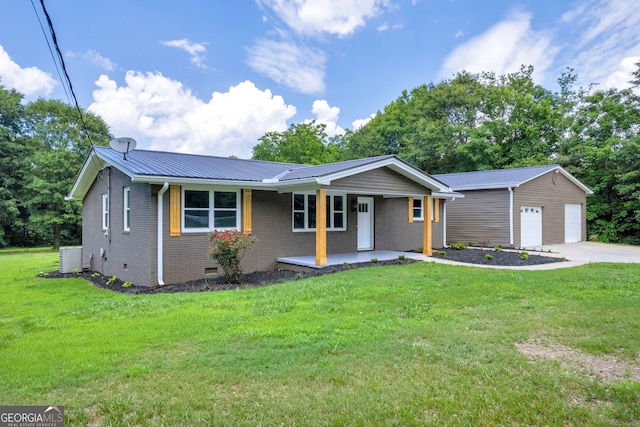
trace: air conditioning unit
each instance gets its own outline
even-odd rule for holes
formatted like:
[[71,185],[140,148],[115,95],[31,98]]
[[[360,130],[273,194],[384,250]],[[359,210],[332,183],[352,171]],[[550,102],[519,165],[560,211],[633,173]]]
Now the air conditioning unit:
[[82,247],[65,247],[60,249],[60,273],[71,273],[75,271],[82,271]]

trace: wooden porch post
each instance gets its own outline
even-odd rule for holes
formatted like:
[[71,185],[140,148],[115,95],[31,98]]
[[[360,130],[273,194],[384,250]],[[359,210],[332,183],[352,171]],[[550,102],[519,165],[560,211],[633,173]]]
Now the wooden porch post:
[[326,202],[326,190],[322,189],[318,189],[316,192],[316,256],[315,265],[327,265],[326,240],[327,209]]
[[242,225],[244,234],[252,234],[252,189],[243,189],[243,206]]
[[423,254],[428,256],[432,255],[432,219],[431,221],[432,214],[432,195],[426,195],[423,200],[425,211],[424,209],[423,236]]

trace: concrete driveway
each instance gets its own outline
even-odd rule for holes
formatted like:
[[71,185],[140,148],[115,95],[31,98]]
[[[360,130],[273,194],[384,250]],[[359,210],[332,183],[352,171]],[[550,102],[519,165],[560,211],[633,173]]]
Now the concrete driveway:
[[509,269],[518,270],[548,270],[571,267],[589,263],[602,262],[627,263],[640,263],[640,247],[634,246],[626,246],[592,242],[579,242],[566,244],[548,245],[528,249],[530,254],[541,254],[539,255],[567,258],[566,262],[551,263],[527,266],[498,266],[475,264],[465,264],[437,257],[428,257],[418,254],[411,258],[420,259],[426,261],[458,265],[463,265],[481,268]]
[[640,247],[608,244],[593,242],[578,242],[576,243],[570,243],[554,245],[545,245],[540,248],[545,252],[549,251],[554,254],[563,255],[567,260],[581,264],[595,262],[634,263],[640,263]]

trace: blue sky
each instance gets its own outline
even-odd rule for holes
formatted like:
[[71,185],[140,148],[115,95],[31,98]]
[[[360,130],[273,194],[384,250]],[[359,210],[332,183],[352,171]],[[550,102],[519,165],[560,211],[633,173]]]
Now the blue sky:
[[[518,70],[521,64],[534,65],[536,82],[555,91],[557,77],[568,67],[574,68],[583,86],[594,82],[605,88],[627,86],[634,63],[640,60],[640,9],[635,0],[526,1],[432,0],[259,0],[215,1],[45,0],[76,95],[82,107],[103,116],[114,135],[134,137],[142,148],[226,156],[251,157],[251,149],[265,132],[285,130],[291,124],[313,119],[325,123],[330,135],[358,127],[402,93],[419,85],[449,79],[458,71],[509,73]],[[32,100],[40,96],[68,101],[35,12],[46,26],[38,0],[22,1],[0,1],[0,84],[18,90]]]

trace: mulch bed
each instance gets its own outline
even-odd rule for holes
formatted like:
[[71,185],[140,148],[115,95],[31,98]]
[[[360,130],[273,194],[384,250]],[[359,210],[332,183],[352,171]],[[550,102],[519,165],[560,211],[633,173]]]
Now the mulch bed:
[[[492,248],[469,248],[458,250],[451,248],[434,251],[432,257],[473,264],[477,264],[501,266],[525,266],[536,265],[566,261],[566,259],[562,258],[541,255],[528,252],[528,259],[522,259],[521,252],[504,250],[496,251]],[[444,256],[439,253],[444,251]],[[486,256],[490,254],[490,259]]]
[[348,264],[348,266],[338,265],[326,267],[307,272],[297,272],[289,270],[282,270],[255,272],[241,275],[241,284],[226,283],[223,277],[196,280],[182,283],[161,286],[147,287],[132,285],[128,287],[123,287],[124,282],[119,279],[109,281],[110,277],[88,271],[77,273],[61,273],[57,271],[48,273],[42,277],[53,278],[60,278],[81,277],[98,287],[121,293],[134,294],[174,293],[179,292],[201,292],[227,290],[241,289],[271,285],[282,282],[298,280],[358,268],[415,263],[419,261],[409,259],[399,260],[379,261],[375,263],[369,262]]
[[[286,270],[255,272],[242,275],[240,284],[225,283],[224,278],[201,279],[184,283],[161,286],[149,287],[136,286],[124,287],[124,283],[121,279],[109,280],[110,276],[105,276],[91,272],[70,273],[50,272],[43,277],[58,278],[81,277],[98,287],[121,293],[136,294],[170,293],[181,292],[202,292],[228,290],[265,286],[286,281],[298,280],[357,268],[404,264],[419,262],[411,259],[380,261],[376,263],[368,262],[352,264],[331,266],[307,272],[297,272]],[[497,252],[491,249],[469,248],[462,250],[448,248],[433,252],[432,256],[472,264],[479,264],[509,266],[524,266],[566,261],[564,258],[549,257],[530,253],[527,260],[523,260],[519,252],[503,251]],[[487,259],[486,254],[491,254],[492,259]],[[439,253],[444,251],[444,257]]]

